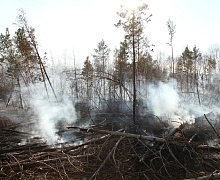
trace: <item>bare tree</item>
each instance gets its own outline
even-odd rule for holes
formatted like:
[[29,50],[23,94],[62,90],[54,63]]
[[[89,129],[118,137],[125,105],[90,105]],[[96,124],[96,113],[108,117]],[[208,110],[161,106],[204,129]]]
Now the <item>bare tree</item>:
[[173,77],[174,79],[174,72],[175,74],[174,69],[175,69],[174,64],[173,49],[173,42],[174,34],[176,33],[175,28],[176,30],[176,24],[175,26],[172,20],[171,22],[170,18],[167,22],[167,26],[170,38],[168,43],[167,43],[171,48],[171,68]]

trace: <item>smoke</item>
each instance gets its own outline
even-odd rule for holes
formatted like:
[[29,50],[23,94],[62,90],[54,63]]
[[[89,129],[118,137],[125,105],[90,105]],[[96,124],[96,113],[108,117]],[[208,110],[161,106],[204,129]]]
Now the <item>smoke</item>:
[[35,108],[37,111],[39,123],[39,129],[42,134],[43,137],[46,137],[47,141],[47,143],[52,144],[53,144],[57,141],[57,137],[56,133],[58,130],[59,123],[65,124],[65,125],[73,123],[75,120],[75,111],[70,101],[66,99],[61,102],[50,102],[43,100],[39,100],[35,101]]
[[[33,112],[34,116],[34,117],[37,121],[36,127],[34,127],[35,132],[39,133],[39,135],[45,139],[46,139],[47,144],[56,144],[60,139],[60,138],[57,133],[62,127],[64,125],[71,125],[75,123],[76,121],[76,117],[75,108],[73,102],[65,95],[58,97],[58,102],[55,98],[54,94],[51,92],[49,92],[49,99],[44,86],[42,84],[40,85],[36,85],[32,87],[31,88],[31,95],[30,106]],[[62,140],[65,141],[65,139]]]
[[179,96],[176,91],[172,86],[172,83],[165,84],[161,82],[157,85],[150,85],[149,90],[149,96],[148,105],[155,115],[160,116],[173,115],[178,109],[178,105],[180,100]]
[[[194,94],[193,95],[188,93],[185,96],[177,91],[178,90],[173,87],[177,87],[176,83],[177,82],[174,81],[166,83],[159,82],[158,84],[154,85],[150,85],[148,89],[148,96],[146,100],[148,109],[154,114],[163,119],[166,119],[171,121],[172,122],[178,122],[182,123],[184,122],[193,123],[196,117],[202,116],[202,115],[207,113],[212,112],[216,109],[216,106],[206,106],[205,103],[201,104],[198,103],[198,99],[196,98]],[[179,125],[180,124],[172,123],[175,125]]]

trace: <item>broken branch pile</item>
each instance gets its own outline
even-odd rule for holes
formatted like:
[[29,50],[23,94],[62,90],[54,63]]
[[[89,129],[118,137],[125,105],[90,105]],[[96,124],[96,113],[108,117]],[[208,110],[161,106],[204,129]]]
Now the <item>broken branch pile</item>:
[[76,128],[83,133],[83,143],[74,143],[64,144],[48,145],[42,142],[36,143],[27,143],[23,145],[19,143],[27,134],[15,130],[10,128],[1,128],[0,153],[0,177],[3,179],[110,179],[126,180],[141,179],[188,179],[192,180],[197,178],[201,179],[220,178],[220,148],[206,143],[207,137],[217,137],[218,130],[216,127],[214,132],[213,127],[203,128],[195,124],[183,124],[177,128],[170,129],[166,134],[146,135],[132,132],[128,132],[123,129],[113,131],[105,128],[105,126],[96,126],[85,129],[74,127],[67,127],[66,131]]

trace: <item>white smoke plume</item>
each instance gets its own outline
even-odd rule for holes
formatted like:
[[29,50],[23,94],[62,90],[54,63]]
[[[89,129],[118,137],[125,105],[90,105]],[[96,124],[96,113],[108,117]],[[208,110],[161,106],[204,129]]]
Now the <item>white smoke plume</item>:
[[150,111],[156,115],[164,119],[168,119],[171,121],[180,122],[180,123],[184,122],[193,123],[196,117],[202,116],[204,114],[215,111],[216,107],[214,106],[209,107],[203,104],[199,104],[197,98],[193,97],[188,94],[185,97],[173,87],[177,87],[175,81],[171,81],[173,82],[163,83],[161,82],[156,85],[150,85],[148,89],[147,106]]
[[150,85],[149,90],[149,103],[148,105],[153,112],[158,116],[173,115],[178,109],[178,107],[180,99],[178,94],[174,88],[172,87],[172,83],[165,84],[161,82],[157,85]]
[[76,115],[74,105],[72,101],[70,101],[70,99],[64,95],[61,97],[59,97],[58,101],[56,100],[54,94],[50,93],[48,99],[48,96],[46,92],[45,87],[41,84],[42,85],[35,86],[31,88],[32,90],[30,104],[32,106],[30,106],[34,114],[34,118],[35,118],[37,122],[37,126],[35,127],[35,131],[39,133],[39,135],[45,139],[46,139],[47,144],[53,144],[57,143],[58,139],[59,139],[57,133],[60,127],[60,125],[68,125],[73,124],[76,120]]

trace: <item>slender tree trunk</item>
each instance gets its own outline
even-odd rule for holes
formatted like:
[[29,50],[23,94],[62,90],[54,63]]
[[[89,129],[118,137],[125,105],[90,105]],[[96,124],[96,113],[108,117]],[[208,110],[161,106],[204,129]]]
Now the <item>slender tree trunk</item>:
[[188,70],[187,68],[186,79],[186,87],[188,93],[189,91],[189,79]]
[[106,89],[105,85],[106,87],[105,82],[106,84],[105,80],[104,75],[105,77],[104,71],[105,73],[105,62],[104,49],[103,52],[103,58],[102,56],[103,60],[103,64],[102,67],[103,65],[102,70],[103,81],[102,79],[103,83],[103,93],[105,99],[106,97],[105,87]]
[[174,63],[173,50],[173,45],[171,45],[172,53],[172,69],[173,79],[174,77],[174,72],[175,66],[174,68]]
[[[86,93],[87,91],[86,96],[88,100],[89,98],[89,85],[88,74],[87,74],[86,87]],[[78,100],[78,97],[77,98]]]
[[74,61],[74,71],[75,81],[75,85],[76,97],[78,100],[78,85],[76,77],[76,68],[75,59],[75,55],[73,51]]
[[49,95],[46,83],[45,78],[43,71],[42,63],[41,65],[40,63],[41,76],[42,74],[43,81],[47,95],[48,99],[49,97]]
[[38,59],[44,73],[47,79],[50,86],[57,101],[58,101],[56,94],[52,85],[49,77],[44,66],[40,56],[37,49],[36,45],[34,43],[34,46]]
[[132,34],[132,38],[133,54],[133,124],[136,125],[136,65],[135,60],[136,62],[135,55],[136,57],[135,50],[135,41],[134,28]]
[[200,105],[201,105],[200,94],[199,94],[198,81],[196,84],[197,93],[199,104]]
[[17,81],[19,89],[19,98],[20,108],[23,109],[23,105],[21,92],[21,88],[19,78],[17,78]]

